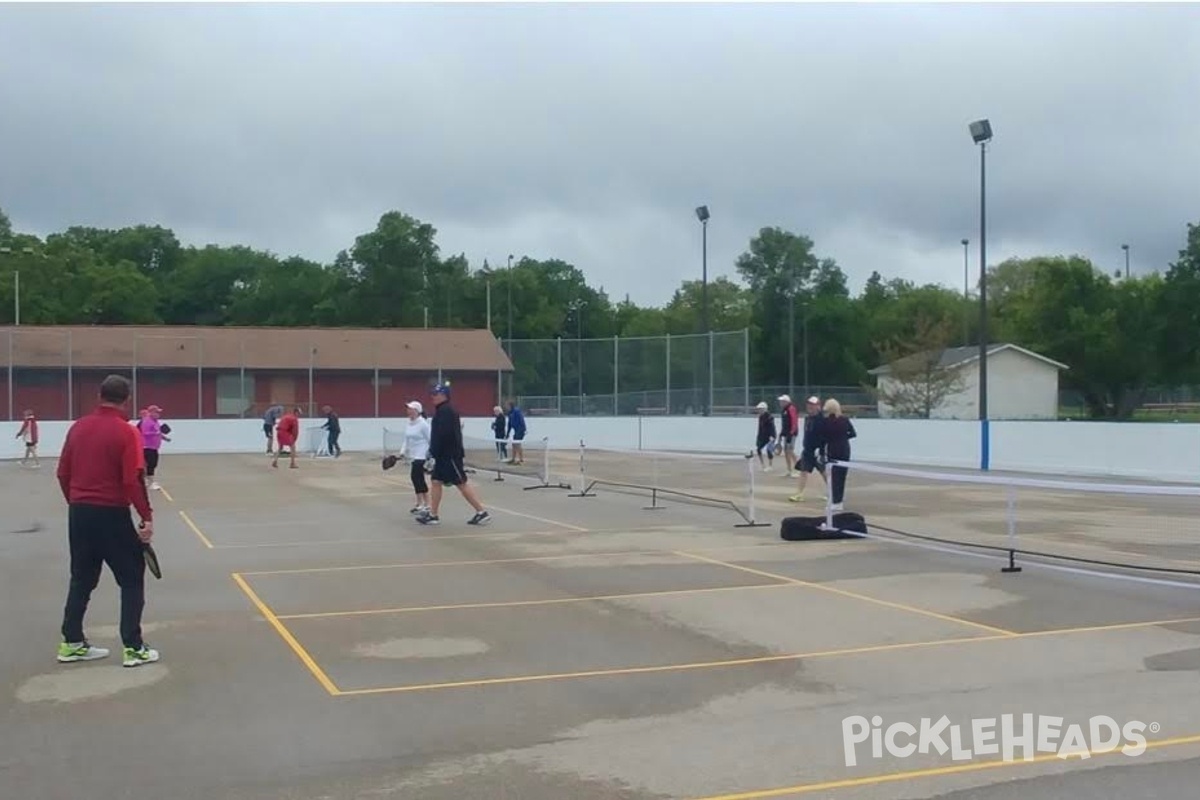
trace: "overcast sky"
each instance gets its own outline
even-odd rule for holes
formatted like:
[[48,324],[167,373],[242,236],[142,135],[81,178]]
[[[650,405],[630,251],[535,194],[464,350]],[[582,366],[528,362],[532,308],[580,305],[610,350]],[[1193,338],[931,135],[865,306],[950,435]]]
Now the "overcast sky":
[[186,244],[240,243],[327,262],[393,208],[435,225],[443,252],[501,264],[509,253],[570,260],[613,297],[658,304],[700,270],[700,232],[693,207],[709,205],[709,275],[733,274],[733,262],[760,226],[776,225],[810,235],[821,255],[836,258],[857,290],[872,270],[918,282],[963,283],[961,238],[971,238],[972,281],[977,269],[979,157],[966,129],[970,121],[987,115],[997,136],[988,153],[989,261],[1046,253],[1080,253],[1113,270],[1124,263],[1120,244],[1130,243],[1135,273],[1166,267],[1183,245],[1186,223],[1200,221],[1200,5],[331,5],[94,6],[0,5],[0,203],[18,228],[43,235],[73,224],[113,227],[152,222],[172,228]]

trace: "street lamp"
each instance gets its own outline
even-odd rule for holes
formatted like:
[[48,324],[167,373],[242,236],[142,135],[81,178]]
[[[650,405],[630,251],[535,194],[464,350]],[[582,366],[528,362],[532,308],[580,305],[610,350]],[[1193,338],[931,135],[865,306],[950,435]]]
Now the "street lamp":
[[963,347],[969,346],[969,239],[963,237],[961,244],[963,248],[964,262],[964,332]]
[[1125,265],[1125,278],[1129,280],[1130,274],[1130,244],[1122,244],[1120,248],[1124,251]]
[[575,315],[577,326],[577,377],[579,412],[580,417],[584,415],[583,388],[583,376],[584,370],[582,344],[582,317],[583,309],[588,303],[580,297],[570,302],[568,308]]
[[[14,270],[14,326],[20,326],[20,291],[19,270]],[[0,255],[7,256],[13,255],[13,251],[10,246],[0,247]],[[30,256],[34,255],[34,248],[27,246],[21,249],[22,255]]]
[[709,336],[709,318],[707,276],[707,224],[710,217],[710,212],[706,204],[695,208],[695,213],[702,226],[702,286],[701,309],[701,333],[705,335],[705,357],[702,369],[706,379],[704,383],[708,389],[707,395],[701,404],[704,416],[708,416],[710,412],[709,403],[711,399],[711,385],[712,377],[708,368],[711,355],[708,351],[711,345],[711,336]]
[[986,252],[986,153],[987,145],[994,136],[989,120],[982,119],[969,124],[969,129],[973,142],[980,146],[980,237],[979,241],[980,265],[979,291],[980,297],[979,382],[979,418],[981,422],[981,470],[989,469],[989,455],[987,361],[988,342]]

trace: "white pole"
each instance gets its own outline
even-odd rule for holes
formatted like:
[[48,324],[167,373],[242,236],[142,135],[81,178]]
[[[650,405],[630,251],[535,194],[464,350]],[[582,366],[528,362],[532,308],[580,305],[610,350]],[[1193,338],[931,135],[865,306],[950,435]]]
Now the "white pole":
[[556,340],[557,344],[557,364],[556,373],[557,371],[556,408],[557,412],[560,416],[562,412],[562,337],[558,336]]
[[14,271],[14,322],[15,326],[20,326],[20,292],[19,271]]
[[374,350],[374,372],[373,376],[374,388],[374,417],[379,419],[379,383],[380,379],[379,368],[379,344],[376,340]]

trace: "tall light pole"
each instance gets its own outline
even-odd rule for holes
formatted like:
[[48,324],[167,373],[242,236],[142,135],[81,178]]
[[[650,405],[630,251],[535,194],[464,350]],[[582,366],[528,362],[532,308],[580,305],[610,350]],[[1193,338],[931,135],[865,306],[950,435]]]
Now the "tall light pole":
[[795,313],[797,289],[796,284],[796,269],[794,261],[788,266],[789,259],[785,252],[784,261],[785,259],[784,269],[788,275],[789,287],[787,294],[789,305],[788,313],[789,319],[788,346],[788,396],[795,396],[795,381],[794,377],[795,355]]
[[707,261],[707,224],[710,217],[710,212],[706,204],[695,208],[695,213],[702,226],[702,286],[701,309],[701,332],[705,338],[705,356],[703,360],[702,374],[706,377],[703,383],[707,390],[701,404],[704,417],[710,415],[709,401],[711,394],[711,387],[712,377],[708,369],[710,358],[709,349],[711,345],[708,300]]
[[[14,273],[14,326],[20,326],[20,283],[19,279],[20,273],[18,268]],[[9,256],[14,255],[12,247],[0,247],[0,256]],[[27,246],[21,249],[21,254],[28,256],[34,255],[34,248]]]
[[585,300],[580,297],[570,302],[568,308],[576,316],[577,334],[577,377],[579,412],[580,417],[584,415],[583,386],[583,377],[584,371],[582,341],[582,317],[583,309],[587,304]]
[[511,350],[513,335],[513,311],[512,300],[513,296],[512,287],[512,269],[513,255],[509,253],[507,263],[507,335]]
[[1125,267],[1125,278],[1129,280],[1130,274],[1130,244],[1122,244],[1120,248],[1124,251]]
[[969,239],[963,237],[961,244],[963,248],[964,266],[964,332],[963,347],[969,346]]
[[986,237],[986,153],[987,145],[994,136],[989,120],[982,119],[969,124],[969,129],[973,142],[980,146],[980,276],[979,283],[980,305],[979,376],[979,417],[981,424],[981,470],[989,470],[990,443],[988,416],[987,352],[989,338],[987,312]]

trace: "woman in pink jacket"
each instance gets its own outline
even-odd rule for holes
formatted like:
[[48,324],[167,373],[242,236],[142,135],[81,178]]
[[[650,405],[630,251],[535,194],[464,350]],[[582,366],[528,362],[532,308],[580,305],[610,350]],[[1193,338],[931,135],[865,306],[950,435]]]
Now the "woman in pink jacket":
[[156,405],[152,405],[141,411],[137,427],[142,436],[146,469],[146,476],[149,481],[149,489],[156,491],[161,489],[155,478],[157,468],[159,461],[159,452],[162,442],[171,440],[167,436],[170,432],[170,426],[161,422],[160,417],[162,409]]

